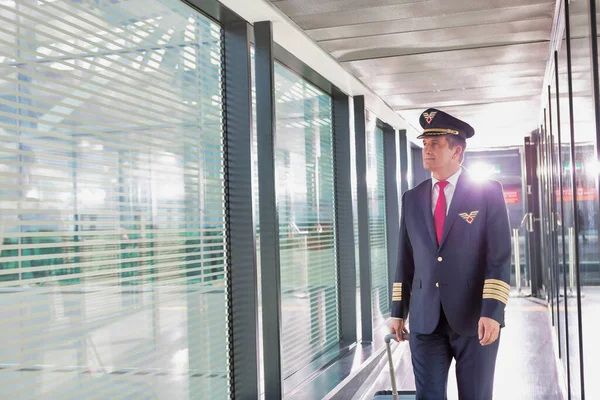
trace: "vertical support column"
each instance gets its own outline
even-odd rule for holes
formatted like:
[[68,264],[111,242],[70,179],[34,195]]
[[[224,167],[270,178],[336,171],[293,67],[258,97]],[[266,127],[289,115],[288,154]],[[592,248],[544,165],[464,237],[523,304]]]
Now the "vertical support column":
[[400,186],[399,199],[409,188],[408,176],[409,174],[409,166],[408,162],[409,158],[408,151],[409,153],[409,145],[407,135],[407,131],[403,129],[398,131],[399,149],[400,175]]
[[275,152],[276,128],[274,66],[272,24],[270,21],[254,23],[255,45],[256,112],[257,124],[258,176],[260,192],[259,204],[261,241],[260,245],[262,301],[264,379],[266,400],[283,399],[282,380],[280,331],[281,320],[280,315],[281,311],[279,225],[277,211],[275,180]]
[[356,273],[352,200],[351,171],[350,123],[349,102],[348,96],[336,90],[333,95],[333,124],[335,183],[337,248],[341,329],[341,337],[344,344],[352,343],[357,341],[356,300]]
[[232,381],[232,399],[255,399],[259,397],[258,328],[257,267],[252,204],[248,202],[252,197],[252,93],[250,47],[251,27],[246,21],[224,24],[225,108],[225,128],[227,219],[229,268],[228,287],[230,347],[230,370]]
[[384,143],[384,163],[385,169],[384,174],[385,190],[387,238],[388,282],[389,280],[388,301],[391,307],[393,282],[396,268],[398,251],[399,237],[399,211],[397,170],[396,133],[394,129],[386,124],[383,129]]
[[358,220],[360,279],[361,311],[362,342],[372,342],[372,288],[371,269],[370,262],[371,258],[369,224],[369,212],[367,178],[367,154],[365,102],[364,96],[355,96],[354,101],[355,133],[356,167],[357,187],[357,212]]

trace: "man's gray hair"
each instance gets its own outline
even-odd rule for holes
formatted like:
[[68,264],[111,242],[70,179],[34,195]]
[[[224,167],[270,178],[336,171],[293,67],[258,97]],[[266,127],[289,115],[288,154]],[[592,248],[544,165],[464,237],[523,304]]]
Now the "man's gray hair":
[[457,146],[461,146],[462,149],[460,163],[462,164],[464,161],[465,153],[467,146],[466,140],[460,137],[452,135],[446,135],[450,149],[453,149]]

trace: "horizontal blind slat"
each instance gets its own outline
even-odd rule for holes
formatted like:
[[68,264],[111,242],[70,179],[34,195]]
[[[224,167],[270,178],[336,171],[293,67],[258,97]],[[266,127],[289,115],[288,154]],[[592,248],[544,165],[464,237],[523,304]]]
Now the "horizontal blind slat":
[[277,118],[276,180],[279,222],[282,310],[285,314],[282,323],[282,365],[284,378],[292,375],[339,341],[339,319],[338,310],[334,188],[332,128],[331,124],[332,106],[331,98],[279,64],[275,64],[275,74]]
[[[86,398],[119,398],[146,397],[135,383],[144,376],[160,378],[174,373],[190,379],[187,397],[204,398],[218,394],[228,398],[226,279],[227,273],[225,187],[220,27],[180,2],[171,0],[127,3],[59,0],[51,2],[0,3],[0,131],[0,265],[0,309],[7,313],[1,339],[8,347],[0,364],[10,366],[0,370],[4,383],[14,382],[0,390],[0,398],[11,392],[17,397]],[[119,382],[128,382],[125,388],[112,380],[81,385],[77,375],[106,373],[105,368],[118,372]],[[31,366],[59,374],[60,386],[51,380],[27,381],[22,369]],[[154,345],[178,331],[179,347]],[[171,365],[178,347],[189,349],[175,370]],[[198,364],[198,357],[211,361]]]

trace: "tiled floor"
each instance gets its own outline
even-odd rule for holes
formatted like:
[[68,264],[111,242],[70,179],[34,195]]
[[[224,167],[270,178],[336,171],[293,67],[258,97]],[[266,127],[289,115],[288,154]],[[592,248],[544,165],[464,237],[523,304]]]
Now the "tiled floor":
[[[66,301],[76,295],[64,295],[65,310],[56,307],[57,301],[55,294],[39,304],[49,310],[38,310],[40,316],[52,317],[47,328],[56,330],[56,343],[45,346],[46,352],[33,354],[27,365],[35,368],[24,370],[7,364],[2,365],[0,398],[9,398],[11,393],[21,395],[13,398],[33,398],[38,397],[62,399],[77,395],[83,396],[110,392],[113,399],[134,399],[190,398],[192,393],[211,393],[206,388],[214,385],[225,388],[223,376],[199,374],[188,376],[194,360],[206,346],[189,339],[188,326],[204,326],[201,320],[196,320],[186,312],[189,305],[194,305],[194,299],[181,293],[162,293],[160,307],[147,309],[144,304],[153,304],[152,299],[141,298],[139,303],[119,302],[113,307],[119,311],[118,316],[107,322],[90,320],[89,336],[84,344],[73,328],[69,314],[82,308],[77,302],[72,304]],[[550,314],[545,306],[528,299],[512,297],[507,308],[507,326],[503,333],[498,360],[495,387],[495,398],[513,400],[560,399],[558,383],[560,379],[555,358],[558,346],[554,341]],[[600,399],[600,365],[597,361],[600,350],[600,342],[595,337],[600,328],[597,316],[600,309],[600,287],[585,287],[582,302],[586,399]],[[323,366],[324,373],[306,384],[291,388],[290,399],[321,399],[343,379],[354,371],[382,345],[381,341],[387,329],[384,324],[374,336],[375,344],[362,347],[336,364]],[[408,346],[402,343],[400,351],[395,351],[399,389],[415,389]],[[5,345],[2,352],[4,363],[10,362],[20,347],[8,345],[15,339],[18,326],[10,326],[21,320],[8,314],[0,338]],[[568,298],[567,303],[573,336],[569,342],[572,355],[577,353],[576,303],[574,298]],[[391,388],[386,368],[375,383],[363,398],[370,399],[376,390]],[[95,303],[91,294],[87,300],[85,314],[96,318]],[[449,399],[457,399],[454,376],[452,371],[449,386]],[[97,299],[105,305],[116,298],[108,296]],[[159,318],[160,324],[151,324],[153,309]],[[77,361],[84,355],[89,362],[85,366]],[[579,360],[574,356],[569,365],[574,366]],[[134,366],[124,361],[139,361]],[[215,360],[224,360],[222,356],[214,356]],[[4,308],[13,307],[7,303]],[[561,306],[564,315],[564,302]]]
[[363,367],[365,362],[379,350],[384,346],[383,339],[388,332],[388,326],[384,325],[376,329],[373,342],[368,344],[358,345],[353,351],[342,357],[330,366],[326,367],[315,379],[305,384],[294,390],[287,392],[286,396],[286,400],[297,400],[320,399],[324,397],[347,377]]
[[[558,385],[558,377],[553,346],[552,331],[550,316],[546,307],[526,298],[514,298],[510,299],[506,314],[507,326],[503,332],[497,363],[495,382],[494,398],[502,400],[506,399],[515,400],[547,400],[562,399]],[[401,344],[404,348],[395,352],[402,355],[396,361],[396,371],[398,388],[407,390],[415,388],[410,359],[410,353],[407,344]],[[378,379],[361,399],[371,399],[376,391],[390,388],[390,381],[387,369],[384,369]],[[453,365],[450,372],[448,395],[449,400],[458,399]]]
[[[194,310],[225,308],[223,290],[204,292],[163,287],[150,291],[121,291],[93,290],[78,292],[43,287],[30,289],[27,293],[19,291],[10,294],[5,290],[0,297],[0,307],[4,310],[0,341],[0,398],[31,399],[107,398],[114,399],[165,399],[208,398],[226,396],[227,390],[226,370],[227,366],[225,324],[210,324],[210,314],[201,312],[188,312]],[[212,346],[194,337],[210,337],[204,330],[222,326],[222,332],[214,332]],[[42,339],[39,332],[46,334]]]
[[[597,317],[600,310],[600,287],[587,287],[582,288],[581,309],[583,346],[580,350],[579,325],[577,306],[577,298],[571,294],[565,300],[562,291],[558,309],[560,313],[555,316],[555,323],[556,337],[560,339],[560,365],[566,380],[566,373],[570,373],[570,380],[565,384],[570,390],[572,400],[581,399],[581,353],[583,353],[584,367],[584,387],[586,399],[600,399],[600,380],[596,378],[600,375],[600,365],[597,361],[600,355],[600,343],[596,338],[600,329],[600,322]],[[555,345],[557,354],[559,352],[558,339]],[[565,316],[565,302],[566,306],[568,319]],[[568,332],[568,341],[566,338]]]

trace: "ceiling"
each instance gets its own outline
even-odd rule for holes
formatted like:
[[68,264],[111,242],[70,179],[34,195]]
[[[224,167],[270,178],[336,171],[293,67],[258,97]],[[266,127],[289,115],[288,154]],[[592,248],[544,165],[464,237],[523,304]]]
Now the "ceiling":
[[469,142],[469,147],[474,148],[521,145],[524,138],[537,126],[544,78],[549,49],[556,0],[271,0],[272,4],[281,10],[325,50],[380,97],[419,132],[418,117],[423,110],[430,107],[440,108],[470,123],[477,133]]

